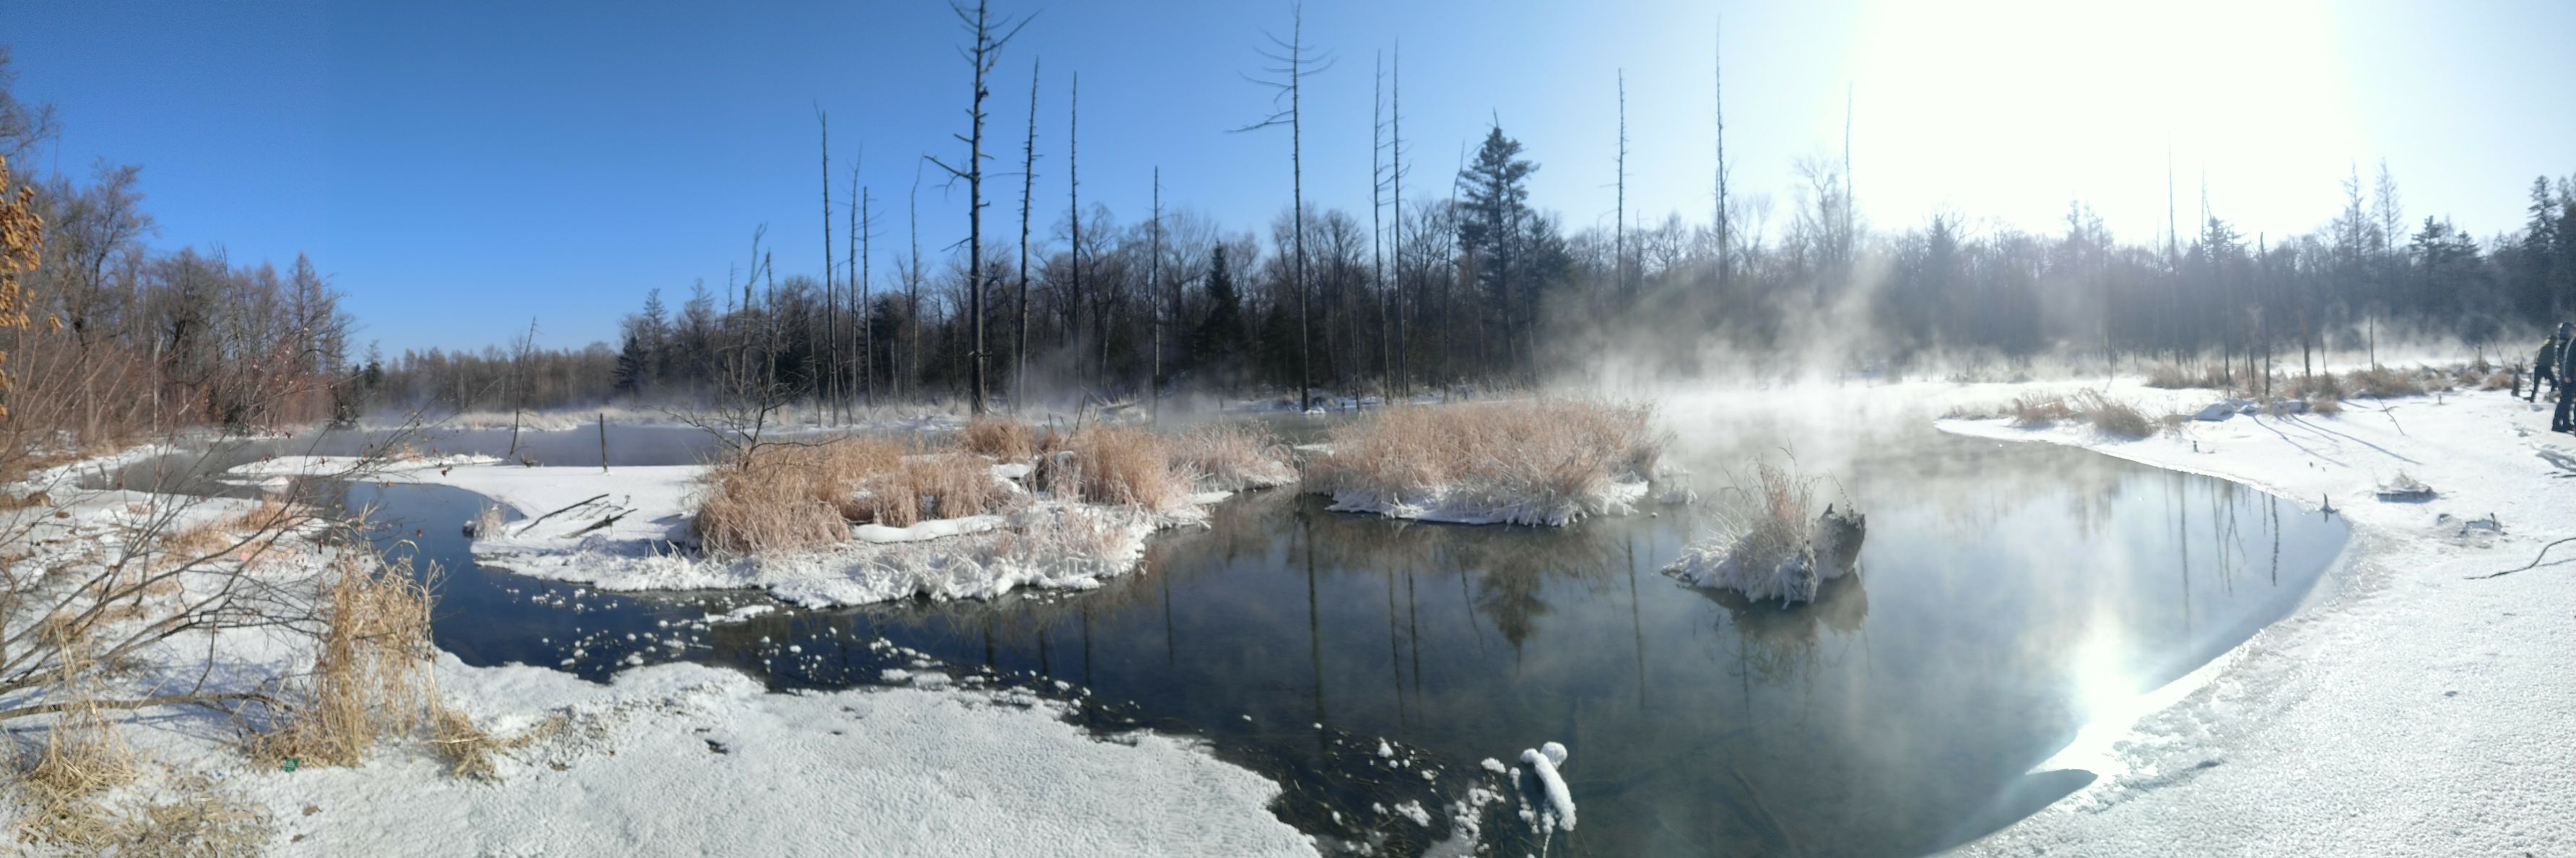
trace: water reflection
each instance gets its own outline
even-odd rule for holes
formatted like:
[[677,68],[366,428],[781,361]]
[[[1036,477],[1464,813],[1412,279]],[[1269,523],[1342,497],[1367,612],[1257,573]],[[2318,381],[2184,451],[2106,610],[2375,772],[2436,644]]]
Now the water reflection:
[[[1554,739],[1573,750],[1564,772],[1583,807],[1584,826],[1552,845],[1579,855],[1906,855],[1933,852],[2010,822],[2090,779],[2085,773],[2026,773],[2066,745],[2100,707],[2183,675],[2292,608],[2343,544],[2343,528],[2234,485],[2143,468],[2077,451],[1916,436],[1807,465],[1841,476],[1837,491],[1871,516],[1858,573],[1830,582],[1815,603],[1792,610],[1679,586],[1658,572],[1703,525],[1698,508],[1674,507],[1553,530],[1425,525],[1330,513],[1319,499],[1282,492],[1252,493],[1217,506],[1207,527],[1168,534],[1150,545],[1143,572],[1082,594],[1025,594],[988,602],[891,604],[822,612],[788,611],[697,629],[705,615],[764,600],[750,593],[616,594],[468,569],[451,577],[437,630],[441,644],[469,662],[559,665],[597,679],[625,663],[685,659],[739,667],[784,688],[868,683],[926,653],[953,671],[1078,698],[1082,718],[1107,728],[1135,722],[1209,737],[1221,754],[1281,780],[1289,792],[1278,812],[1295,824],[1408,854],[1446,833],[1375,809],[1409,800],[1439,807],[1476,779],[1478,761]],[[454,528],[479,502],[467,493],[427,486],[360,486],[349,495],[422,532],[418,550],[452,565],[468,560]],[[1684,464],[1717,475],[1764,439],[1751,437]],[[1512,840],[1518,821],[1499,816],[1485,826],[1502,853],[1536,849]]]

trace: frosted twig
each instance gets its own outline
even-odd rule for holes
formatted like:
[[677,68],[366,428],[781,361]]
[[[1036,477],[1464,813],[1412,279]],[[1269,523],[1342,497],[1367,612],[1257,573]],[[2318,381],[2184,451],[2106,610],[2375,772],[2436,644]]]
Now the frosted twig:
[[2485,575],[2465,576],[2464,580],[2476,580],[2499,577],[2534,568],[2540,565],[2549,550],[2559,545],[2571,542],[2576,542],[2576,537],[2567,537],[2549,543],[2543,546],[2532,562],[2524,566]]

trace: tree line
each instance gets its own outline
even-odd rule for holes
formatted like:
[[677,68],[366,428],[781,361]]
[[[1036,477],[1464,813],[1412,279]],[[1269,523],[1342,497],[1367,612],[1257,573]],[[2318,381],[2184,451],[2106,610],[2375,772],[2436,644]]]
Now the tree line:
[[36,451],[80,449],[91,444],[194,426],[248,430],[355,417],[361,405],[359,381],[347,354],[352,320],[338,308],[338,294],[309,259],[299,256],[284,272],[268,262],[236,263],[221,248],[153,252],[144,242],[156,229],[140,189],[140,168],[101,160],[85,177],[7,172],[31,163],[30,154],[61,131],[53,106],[22,102],[12,94],[8,51],[0,46],[0,189],[18,213],[11,232],[13,252],[21,253],[0,312],[0,357],[8,381],[0,390],[0,447],[12,459]]
[[[1332,64],[1302,37],[1301,21],[1263,45],[1257,82],[1272,95],[1271,111],[1238,131],[1286,128],[1293,199],[1271,222],[1251,231],[1160,204],[1136,221],[1080,200],[1078,75],[1062,121],[1037,115],[1042,66],[1032,59],[1017,242],[984,228],[987,101],[1002,46],[1029,21],[997,18],[981,3],[957,6],[972,89],[962,157],[923,156],[970,191],[968,242],[925,254],[908,190],[904,241],[877,268],[874,244],[892,231],[874,191],[852,177],[836,210],[825,125],[823,275],[777,275],[758,229],[742,275],[712,294],[701,282],[674,313],[656,290],[608,348],[526,355],[550,402],[764,395],[841,406],[954,397],[981,411],[985,394],[1053,405],[1159,399],[1170,393],[1404,394],[1456,386],[1533,383],[1612,354],[1670,374],[1919,368],[1934,360],[2213,358],[2221,371],[2269,373],[2274,359],[2295,351],[2308,369],[2321,349],[2373,350],[2383,336],[2444,336],[2509,353],[2576,306],[2576,176],[2532,181],[2525,225],[2480,241],[2438,216],[2411,218],[2384,163],[2366,184],[2356,166],[2325,226],[2308,234],[2250,237],[2205,203],[2149,240],[2121,242],[2078,200],[2055,231],[1984,226],[1947,211],[1902,228],[1877,228],[1858,219],[1848,153],[1797,158],[1786,204],[1734,192],[1725,146],[1722,62],[1716,63],[1714,206],[1705,221],[1635,222],[1626,210],[1624,77],[1620,81],[1619,215],[1611,229],[1572,230],[1529,196],[1528,179],[1541,165],[1497,122],[1455,176],[1412,187],[1402,120],[1401,54],[1378,64],[1369,213],[1314,206],[1304,193],[1302,83]],[[389,375],[396,400],[491,407],[494,352],[473,356],[407,353]],[[1069,205],[1040,236],[1030,230],[1041,139],[1059,129]]]

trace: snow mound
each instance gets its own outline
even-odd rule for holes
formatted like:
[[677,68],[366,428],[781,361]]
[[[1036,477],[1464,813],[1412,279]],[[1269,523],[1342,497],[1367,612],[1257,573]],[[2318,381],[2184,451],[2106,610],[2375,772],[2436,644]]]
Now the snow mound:
[[1442,486],[1410,494],[1393,494],[1347,488],[1331,493],[1331,511],[1371,513],[1393,518],[1432,522],[1476,525],[1499,524],[1530,526],[1565,526],[1595,515],[1621,515],[1633,512],[1635,503],[1646,496],[1650,485],[1643,480],[1611,483],[1600,491],[1587,496],[1532,499],[1462,487]]
[[1521,817],[1531,821],[1534,829],[1543,833],[1553,830],[1573,831],[1576,826],[1576,808],[1568,788],[1558,770],[1567,758],[1567,750],[1559,743],[1549,742],[1536,749],[1523,750],[1520,760],[1530,768],[1520,784],[1525,794],[1543,799],[1543,806],[1522,809]]
[[1736,591],[1753,601],[1780,600],[1784,605],[1814,601],[1822,582],[1842,577],[1851,570],[1865,535],[1865,516],[1846,506],[1839,511],[1830,505],[1800,541],[1784,542],[1776,535],[1749,528],[1734,528],[1688,546],[1664,571],[1688,585]]

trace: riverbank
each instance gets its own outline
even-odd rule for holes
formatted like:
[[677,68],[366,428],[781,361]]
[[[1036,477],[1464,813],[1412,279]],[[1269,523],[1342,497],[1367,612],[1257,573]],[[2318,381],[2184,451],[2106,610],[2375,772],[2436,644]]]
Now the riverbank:
[[[2536,569],[2472,580],[2529,563],[2542,544],[2576,534],[2576,438],[2546,433],[2548,414],[2498,391],[2350,401],[2338,417],[2241,415],[2129,440],[2077,424],[2015,429],[2008,420],[1941,420],[1941,430],[1975,437],[2067,444],[2162,468],[2228,479],[2347,516],[2356,530],[2344,564],[2317,604],[2257,634],[2171,706],[2113,726],[2100,782],[1960,851],[1972,855],[2163,855],[2182,848],[2198,854],[2564,854],[2576,845],[2576,722],[2576,585],[2576,554],[2563,545]],[[2216,398],[2212,391],[2119,390],[2151,414],[2190,413]],[[2430,498],[2380,494],[2403,475],[2432,488]],[[2007,400],[2027,386],[1994,385],[1973,394]]]
[[[1100,736],[1073,722],[1069,691],[1008,689],[1001,678],[891,654],[912,671],[910,686],[769,694],[758,680],[723,668],[677,663],[623,670],[605,685],[533,666],[471,667],[440,651],[427,666],[438,698],[491,743],[489,778],[464,776],[435,732],[384,741],[353,768],[264,764],[245,748],[245,725],[223,710],[182,706],[110,714],[107,725],[128,778],[95,797],[98,806],[143,831],[171,831],[165,815],[221,813],[226,848],[278,855],[610,854],[798,854],[823,851],[884,855],[1313,854],[1312,840],[1271,813],[1279,785],[1215,757],[1201,741],[1142,730]],[[109,561],[148,521],[209,522],[257,505],[247,501],[57,488],[44,506],[8,511],[28,549],[9,558],[12,575]],[[176,677],[207,678],[209,691],[266,692],[311,667],[315,641],[282,628],[187,630],[152,647],[112,674],[118,694],[146,693]],[[258,556],[263,584],[292,590],[336,551],[294,531]],[[39,820],[36,793],[13,781],[0,799],[0,824],[28,826]],[[38,715],[7,724],[22,758],[42,753],[55,717]],[[437,474],[427,466],[371,472],[379,478]],[[292,463],[259,471],[300,471],[323,463]]]

